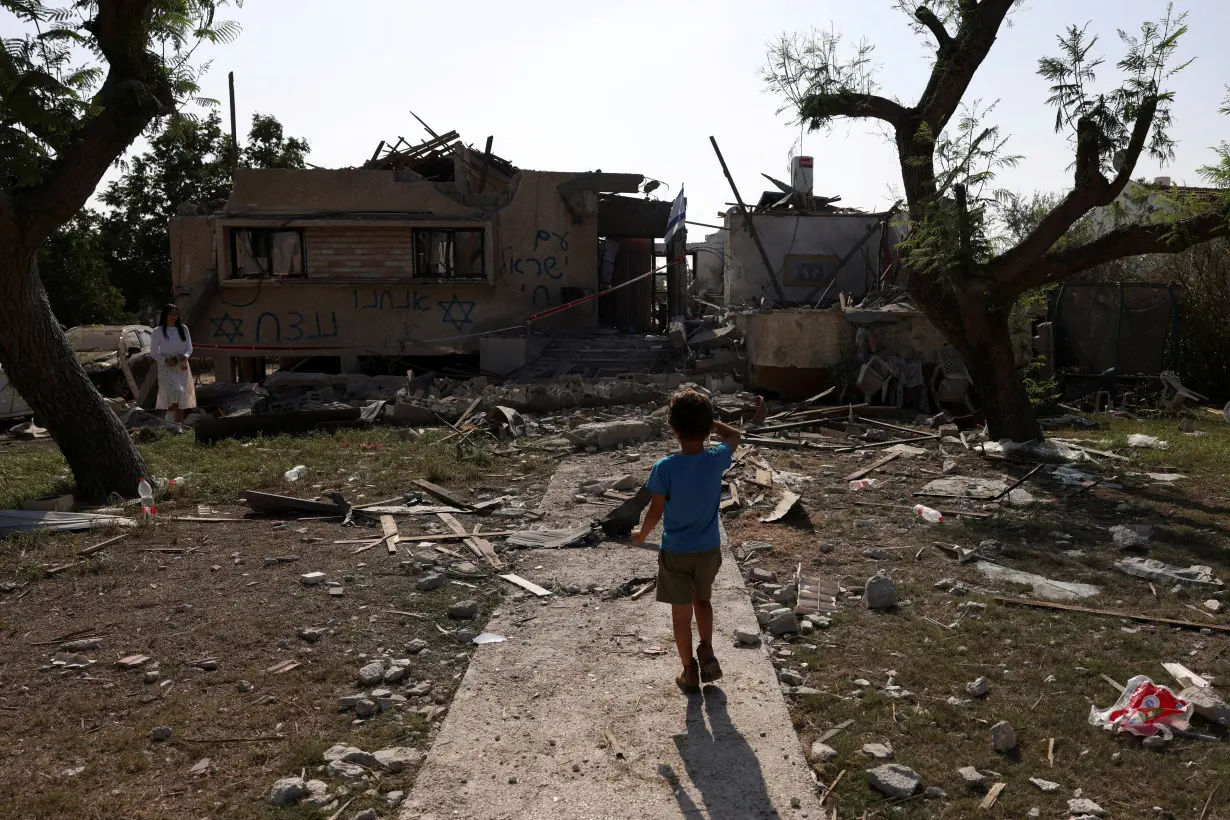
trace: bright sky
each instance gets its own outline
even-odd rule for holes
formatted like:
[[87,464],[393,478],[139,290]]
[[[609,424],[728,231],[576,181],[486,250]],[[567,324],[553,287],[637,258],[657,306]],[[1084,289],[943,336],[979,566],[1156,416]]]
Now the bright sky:
[[[487,135],[494,135],[494,151],[522,168],[635,172],[669,183],[656,194],[668,199],[686,182],[690,219],[709,223],[732,197],[707,138],[715,135],[746,201],[770,187],[759,172],[788,179],[788,156],[800,133],[759,78],[768,42],[784,32],[827,27],[874,41],[882,93],[912,104],[925,84],[930,44],[919,41],[891,0],[680,0],[676,1],[472,0],[463,4],[414,0],[247,0],[243,8],[225,12],[244,27],[238,42],[208,50],[213,65],[204,80],[204,94],[225,101],[227,71],[235,71],[241,132],[255,112],[277,115],[291,135],[309,139],[312,163],[328,167],[358,165],[369,158],[380,139],[424,140],[427,135],[409,114],[411,108],[439,133],[454,129],[480,149]],[[1101,75],[1109,87],[1119,80],[1114,64],[1123,52],[1115,29],[1139,30],[1139,23],[1163,16],[1165,0],[1025,0],[980,71],[966,100],[1001,101],[994,115],[1025,162],[1001,175],[1003,185],[1020,191],[1057,190],[1068,184],[1071,148],[1054,130],[1045,83],[1034,73],[1039,56],[1057,53],[1055,38],[1068,24],[1092,22],[1108,62]],[[1212,159],[1211,145],[1230,136],[1230,118],[1216,113],[1230,78],[1230,0],[1185,0],[1191,16],[1181,55],[1198,61],[1173,80],[1178,157],[1169,169],[1143,159],[1136,176],[1170,175],[1179,183],[1201,184],[1196,169]],[[894,151],[877,132],[856,123],[802,136],[803,153],[815,156],[815,193],[843,196],[843,204],[870,209],[888,207],[899,179]]]

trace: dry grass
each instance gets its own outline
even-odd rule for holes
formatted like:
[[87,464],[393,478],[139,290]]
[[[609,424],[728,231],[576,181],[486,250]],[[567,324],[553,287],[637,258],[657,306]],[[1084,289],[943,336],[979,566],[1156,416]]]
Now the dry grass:
[[[343,529],[334,521],[285,522],[262,518],[239,523],[205,524],[169,520],[208,502],[224,517],[245,513],[233,503],[238,490],[252,486],[310,496],[341,487],[352,501],[379,500],[406,492],[411,478],[426,477],[470,497],[519,491],[530,507],[536,503],[546,462],[527,454],[458,456],[448,444],[404,443],[381,431],[196,447],[189,438],[161,438],[142,447],[156,476],[187,475],[187,486],[173,498],[160,500],[160,516],[114,546],[53,578],[45,577],[45,567],[73,561],[78,550],[106,539],[108,533],[27,535],[0,542],[0,580],[24,583],[21,591],[0,595],[0,734],[0,788],[7,818],[320,817],[318,810],[275,808],[267,803],[271,782],[306,769],[310,778],[324,748],[340,742],[371,750],[402,744],[426,751],[436,726],[415,711],[434,703],[447,705],[466,668],[470,646],[458,645],[445,611],[452,602],[470,597],[481,602],[480,625],[504,592],[496,580],[479,577],[421,594],[400,564],[415,547],[404,544],[396,557],[382,549],[356,554],[332,541],[364,537],[374,530]],[[433,681],[430,695],[410,698],[407,708],[356,725],[353,713],[337,713],[337,697],[359,692],[354,676],[362,656],[387,651],[404,658],[404,644],[418,637],[430,643],[429,651],[414,658],[406,682]],[[59,456],[39,443],[6,456],[1,494],[9,502],[53,488]],[[88,672],[62,672],[47,665],[57,645],[31,645],[75,632],[104,639]],[[371,805],[387,813],[382,800],[362,794],[368,788],[408,790],[413,770],[351,786],[346,818]],[[134,652],[150,656],[166,685],[143,683],[143,670],[121,671],[114,660]],[[344,583],[345,597],[331,598],[323,587],[304,588],[297,578],[310,570]],[[331,632],[316,645],[298,638],[297,627],[328,626]],[[212,776],[193,780],[187,769],[206,756],[215,764]],[[290,485],[280,474],[297,463],[309,466],[309,477]],[[174,741],[152,744],[149,731],[160,724],[174,727]],[[501,529],[508,521],[459,516],[468,526]],[[286,658],[302,665],[281,676],[265,671]],[[401,519],[403,534],[422,533],[422,519]],[[216,657],[217,671],[197,670],[191,661]],[[265,566],[266,557],[299,555],[297,562]],[[240,692],[241,679],[256,684],[251,692]]]
[[[1207,595],[1156,588],[1113,570],[1120,557],[1106,529],[1116,523],[1152,523],[1156,527],[1149,555],[1168,562],[1212,564],[1221,578],[1230,578],[1226,451],[1230,451],[1230,426],[1207,424],[1208,438],[1181,437],[1174,422],[1143,425],[1115,422],[1109,430],[1066,435],[1121,443],[1131,432],[1145,432],[1170,440],[1171,450],[1136,453],[1131,464],[1105,462],[1089,469],[1119,475],[1124,490],[1098,488],[1074,497],[1050,479],[1035,479],[1024,485],[1041,503],[998,513],[988,520],[953,518],[938,527],[917,522],[909,511],[912,493],[938,473],[940,457],[893,462],[887,486],[852,496],[840,478],[860,464],[851,457],[761,453],[775,467],[816,477],[803,496],[814,529],[757,523],[765,509],[746,512],[727,524],[733,541],[766,540],[776,547],[759,562],[786,576],[801,562],[805,571],[859,588],[877,569],[888,568],[899,585],[901,606],[889,613],[869,613],[858,600],[845,600],[832,628],[793,640],[790,667],[804,669],[807,684],[827,694],[792,700],[792,714],[806,747],[829,728],[851,719],[854,723],[828,741],[840,756],[816,771],[824,784],[845,772],[831,802],[844,817],[1022,817],[1034,806],[1045,816],[1060,816],[1077,788],[1118,817],[1149,817],[1156,805],[1178,817],[1205,818],[1230,817],[1230,792],[1212,793],[1230,769],[1228,733],[1197,719],[1196,729],[1219,736],[1220,742],[1179,739],[1160,752],[1088,725],[1090,707],[1109,707],[1119,695],[1100,675],[1122,682],[1139,673],[1173,685],[1160,663],[1173,660],[1218,680],[1230,680],[1230,635],[1145,626],[1125,619],[1000,605],[993,596],[1030,597],[1029,587],[999,586],[932,546],[936,540],[973,548],[986,538],[1002,543],[1000,563],[1060,580],[1098,584],[1104,591],[1083,606],[1212,624],[1223,621],[1200,610]],[[867,787],[863,771],[876,765],[860,751],[870,742],[889,742],[898,762],[919,771],[926,785],[946,789],[944,800],[888,801]],[[964,765],[999,773],[1008,785],[991,811],[979,810],[984,794],[965,791],[955,770]],[[989,463],[957,447],[958,474],[1020,477],[1029,467]],[[991,751],[990,726],[1003,719],[1015,726],[1020,753],[1006,758]],[[1131,474],[1165,466],[1179,468],[1193,480],[1172,488]],[[991,681],[988,699],[969,701],[964,686],[982,675]],[[964,598],[934,589],[940,578],[957,578],[973,591]],[[966,599],[988,604],[981,619],[959,618],[956,607]],[[890,676],[914,696],[898,700],[881,694]],[[1048,796],[1029,783],[1031,776],[1060,783],[1061,791]],[[864,549],[889,548],[897,560],[875,561],[862,557]],[[901,505],[901,511],[850,505],[854,499]],[[1050,739],[1056,740],[1054,766],[1046,757]],[[976,510],[971,503],[934,504]],[[967,702],[957,707],[946,702],[953,695]]]

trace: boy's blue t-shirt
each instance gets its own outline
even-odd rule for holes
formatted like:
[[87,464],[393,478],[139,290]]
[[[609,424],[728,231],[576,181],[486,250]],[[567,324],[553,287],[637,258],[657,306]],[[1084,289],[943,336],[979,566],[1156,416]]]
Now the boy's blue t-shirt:
[[692,455],[677,453],[661,459],[654,465],[646,485],[651,492],[666,496],[663,518],[663,534],[660,546],[662,551],[683,553],[708,551],[720,547],[719,512],[723,474],[732,464],[732,449],[725,441],[716,446]]

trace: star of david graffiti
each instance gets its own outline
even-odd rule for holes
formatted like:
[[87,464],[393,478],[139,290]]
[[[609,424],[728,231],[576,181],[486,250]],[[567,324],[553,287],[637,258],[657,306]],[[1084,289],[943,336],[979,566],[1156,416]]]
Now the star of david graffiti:
[[451,324],[459,332],[474,321],[469,317],[476,304],[475,301],[460,300],[455,292],[450,301],[436,301],[443,311],[443,322]]
[[210,320],[214,327],[214,338],[225,338],[228,343],[233,343],[244,336],[242,329],[243,319],[238,319],[230,317],[229,312],[224,314],[221,318],[212,318]]

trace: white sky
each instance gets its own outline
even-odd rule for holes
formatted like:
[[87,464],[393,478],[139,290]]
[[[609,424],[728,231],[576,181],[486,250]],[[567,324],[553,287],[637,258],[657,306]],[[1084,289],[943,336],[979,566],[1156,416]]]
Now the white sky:
[[[238,42],[202,51],[213,63],[204,80],[204,94],[225,101],[227,71],[235,71],[241,133],[255,112],[277,115],[290,135],[306,137],[312,146],[309,162],[326,167],[357,165],[368,159],[380,139],[420,141],[428,136],[407,112],[411,108],[438,132],[454,129],[479,149],[492,133],[495,152],[524,168],[642,173],[670,184],[656,195],[670,199],[686,182],[690,219],[711,223],[732,196],[707,139],[716,136],[746,201],[770,187],[759,172],[787,179],[788,154],[801,134],[758,78],[768,42],[783,32],[829,27],[874,42],[882,92],[913,104],[925,83],[930,43],[921,43],[889,0],[679,0],[672,4],[645,1],[474,0],[464,3],[384,0],[247,0],[243,8],[224,11],[244,27]],[[1003,173],[1002,185],[1024,192],[1065,188],[1072,151],[1062,136],[1053,133],[1053,112],[1045,107],[1046,85],[1035,73],[1037,57],[1056,53],[1055,37],[1070,23],[1092,22],[1108,62],[1100,75],[1109,87],[1118,84],[1114,63],[1123,53],[1115,29],[1138,31],[1140,22],[1164,15],[1164,0],[1025,0],[980,71],[966,100],[1001,101],[993,117],[1011,137],[1009,151],[1026,156],[1020,168]],[[1201,184],[1196,169],[1212,159],[1210,146],[1230,136],[1230,119],[1216,113],[1230,78],[1230,0],[1187,0],[1190,27],[1181,54],[1198,60],[1173,81],[1178,158],[1167,170],[1143,159],[1136,176],[1170,175],[1179,183]],[[889,206],[898,177],[895,152],[876,131],[855,123],[803,136],[803,153],[815,156],[815,193],[842,196],[844,205],[873,209]]]

